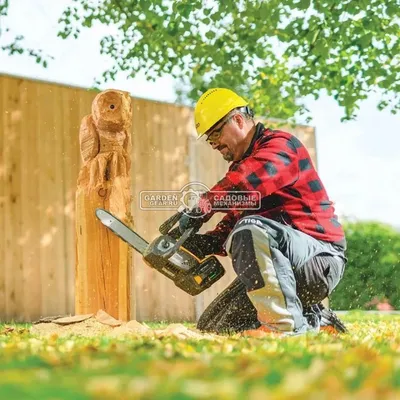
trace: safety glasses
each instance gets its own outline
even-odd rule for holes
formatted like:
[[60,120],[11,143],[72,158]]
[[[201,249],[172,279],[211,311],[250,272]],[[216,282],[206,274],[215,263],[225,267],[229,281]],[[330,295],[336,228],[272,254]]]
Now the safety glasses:
[[225,125],[232,119],[233,115],[232,115],[225,120],[220,127],[213,130],[208,134],[205,135],[207,135],[206,140],[207,143],[212,144],[216,142],[220,137],[222,135],[222,131]]

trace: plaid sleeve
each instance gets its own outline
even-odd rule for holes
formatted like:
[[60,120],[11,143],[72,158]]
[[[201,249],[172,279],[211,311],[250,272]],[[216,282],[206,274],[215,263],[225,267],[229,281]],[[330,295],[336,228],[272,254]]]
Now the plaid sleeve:
[[[296,146],[297,141],[281,137],[272,140],[264,144],[251,156],[238,163],[208,192],[204,194],[204,199],[209,201],[209,207],[214,208],[215,203],[223,196],[233,191],[256,191],[260,192],[262,198],[270,195],[284,187],[293,183],[299,178],[299,170]],[[211,215],[216,211],[211,211]]]

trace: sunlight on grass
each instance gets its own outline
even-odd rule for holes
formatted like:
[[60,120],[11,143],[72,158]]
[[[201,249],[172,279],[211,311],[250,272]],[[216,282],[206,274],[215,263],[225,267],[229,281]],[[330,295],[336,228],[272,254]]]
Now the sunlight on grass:
[[[263,339],[245,338],[238,336],[216,336],[213,340],[194,339],[180,340],[174,337],[153,338],[129,335],[119,338],[101,336],[90,338],[76,336],[62,338],[55,335],[45,338],[33,335],[29,331],[29,326],[15,325],[0,325],[0,399],[160,399],[243,399],[332,398],[365,399],[400,398],[400,315],[378,316],[358,312],[348,314],[342,318],[347,322],[350,333],[346,335],[334,336],[323,333],[299,337],[275,339],[269,338]],[[159,328],[168,324],[148,324],[153,328]]]

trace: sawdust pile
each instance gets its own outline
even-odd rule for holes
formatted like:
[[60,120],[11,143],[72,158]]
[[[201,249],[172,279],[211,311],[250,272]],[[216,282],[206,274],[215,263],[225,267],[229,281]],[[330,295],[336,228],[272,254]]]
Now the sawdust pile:
[[34,322],[30,332],[39,336],[50,336],[55,335],[62,337],[73,335],[89,337],[99,336],[122,337],[127,335],[132,336],[144,336],[160,338],[168,336],[172,336],[181,339],[215,339],[216,335],[202,333],[194,329],[188,328],[181,324],[172,324],[163,329],[152,329],[144,323],[140,323],[135,320],[124,322],[117,320],[101,309],[95,314],[78,315],[67,317],[60,317],[62,316],[44,318]]

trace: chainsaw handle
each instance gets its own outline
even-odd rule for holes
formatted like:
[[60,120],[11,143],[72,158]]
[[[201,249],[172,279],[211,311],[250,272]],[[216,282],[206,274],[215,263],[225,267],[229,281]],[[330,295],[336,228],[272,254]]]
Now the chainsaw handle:
[[173,239],[178,240],[182,235],[181,231],[180,230],[179,226],[174,228],[168,232],[168,236],[172,237]]
[[168,259],[179,250],[179,249],[183,244],[192,234],[194,230],[193,228],[189,228],[189,229],[185,231],[178,241],[175,243],[173,247],[172,247],[162,255],[163,258]]
[[183,211],[179,211],[173,215],[164,222],[159,228],[159,232],[164,235],[168,234],[168,233],[171,229],[180,219],[183,213]]

